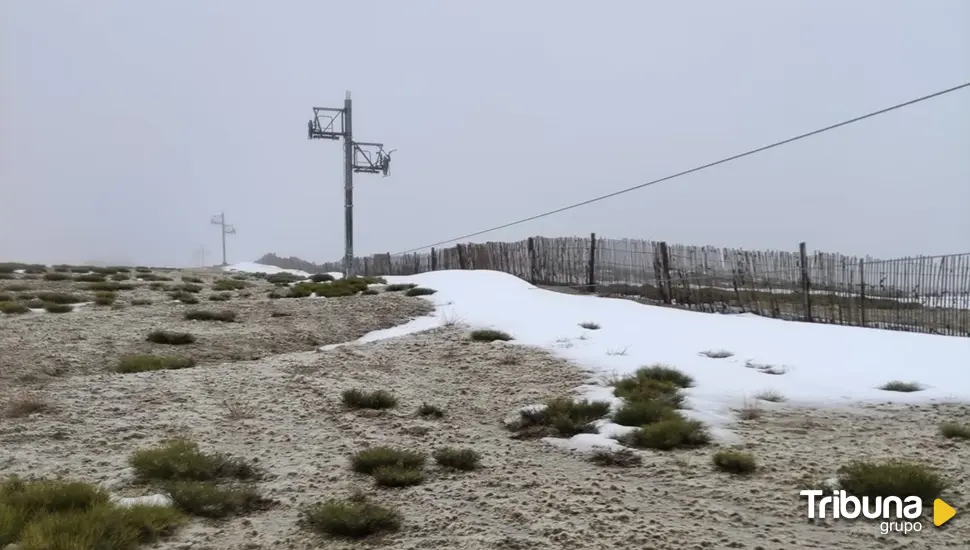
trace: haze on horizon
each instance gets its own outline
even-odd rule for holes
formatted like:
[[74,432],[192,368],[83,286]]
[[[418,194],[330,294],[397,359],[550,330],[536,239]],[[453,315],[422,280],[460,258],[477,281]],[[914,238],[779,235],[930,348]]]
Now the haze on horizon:
[[[970,80],[970,3],[959,0],[884,0],[776,2],[765,0],[673,2],[519,2],[503,1],[328,3],[299,0],[270,4],[253,0],[147,3],[110,0],[92,3],[38,1],[0,3],[0,196],[6,207],[0,219],[0,261],[139,264],[178,266],[197,264],[199,247],[209,249],[208,263],[219,263],[219,232],[209,219],[222,210],[239,233],[229,237],[229,262],[252,260],[268,252],[319,262],[338,260],[343,253],[342,150],[338,142],[306,140],[306,124],[313,106],[340,107],[347,89],[354,95],[354,138],[396,148],[391,177],[356,176],[356,254],[406,250],[505,223],[648,181]],[[665,240],[671,243],[793,250],[804,240],[811,249],[881,257],[970,252],[970,88],[731,163],[547,218],[477,237],[477,241],[577,235]]]

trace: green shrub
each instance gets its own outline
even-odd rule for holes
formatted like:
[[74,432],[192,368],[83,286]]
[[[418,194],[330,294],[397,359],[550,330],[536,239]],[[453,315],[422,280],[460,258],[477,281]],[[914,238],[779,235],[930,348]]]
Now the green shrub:
[[352,539],[361,539],[371,536],[398,531],[402,522],[401,515],[396,511],[370,502],[361,494],[357,494],[346,500],[331,500],[310,506],[301,511],[300,525],[305,528],[322,535]]
[[622,390],[621,386],[637,384],[649,385],[653,382],[667,383],[680,388],[690,388],[693,384],[693,379],[688,375],[672,367],[657,364],[652,366],[642,367],[636,371],[633,375],[622,380],[628,381],[622,384],[617,384],[618,394]]
[[38,299],[46,303],[63,304],[75,304],[85,302],[84,298],[74,295],[62,293],[50,292],[40,292],[37,296]]
[[6,286],[5,285],[4,290],[10,292],[21,292],[28,291],[32,288],[28,285],[20,284],[10,284]]
[[203,453],[196,443],[188,439],[180,438],[162,442],[154,447],[137,450],[128,458],[128,463],[140,481],[211,481],[222,479],[252,480],[258,478],[259,474],[255,467],[245,461],[220,453]]
[[5,301],[0,302],[0,312],[10,315],[17,314],[25,314],[30,312],[30,308],[28,306],[21,303]]
[[13,295],[5,293],[0,293],[0,302],[13,302],[15,299]]
[[550,436],[569,437],[581,433],[592,433],[596,431],[593,423],[608,414],[611,405],[607,402],[582,400],[578,401],[568,398],[555,398],[547,401],[544,408],[531,408],[520,411],[520,420],[513,428],[520,431],[529,430],[535,437]]
[[267,281],[274,284],[287,284],[292,283],[303,280],[304,277],[296,275],[286,272],[282,272],[269,275],[266,278]]
[[114,304],[117,298],[117,295],[111,292],[96,292],[94,302],[97,305],[105,306]]
[[249,285],[244,281],[232,279],[221,279],[214,282],[212,286],[213,290],[218,291],[227,291],[240,290],[248,287]]
[[160,370],[175,370],[189,368],[196,366],[196,362],[190,358],[171,356],[141,355],[131,355],[121,357],[118,364],[115,366],[114,371],[120,373],[130,373]]
[[49,313],[55,314],[59,314],[66,313],[73,311],[73,306],[68,304],[52,303],[45,303],[43,309]]
[[641,427],[630,433],[626,440],[629,445],[639,448],[647,448],[657,450],[669,450],[681,448],[694,448],[710,444],[711,438],[705,426],[700,421],[688,420],[680,415]]
[[75,273],[84,274],[93,272],[91,266],[72,266],[68,269],[71,273]]
[[433,289],[420,287],[416,287],[410,289],[405,292],[405,295],[415,297],[420,296],[434,295],[437,291]]
[[144,281],[153,282],[171,281],[174,280],[170,277],[156,274],[148,272],[143,272],[139,271],[139,275],[136,277]]
[[480,467],[481,457],[477,452],[471,449],[461,449],[449,447],[445,447],[437,450],[431,455],[440,466],[457,470],[466,471],[476,470]]
[[198,277],[193,276],[181,275],[181,279],[183,283],[194,284],[204,284],[204,280]]
[[78,275],[73,278],[74,281],[79,282],[87,282],[91,283],[104,282],[105,280],[105,276],[101,274],[93,273],[88,273],[86,274]]
[[110,274],[110,279],[117,282],[131,280],[131,276],[126,273],[116,273],[111,275]]
[[624,426],[641,426],[658,422],[663,420],[667,420],[677,415],[676,410],[670,403],[662,400],[638,400],[636,401],[625,401],[621,407],[614,412],[612,416],[615,423]]
[[71,275],[65,273],[57,272],[53,272],[44,274],[43,279],[49,281],[63,281],[72,279]]
[[310,280],[315,283],[328,282],[334,281],[336,279],[332,275],[325,273],[318,273],[311,275]]
[[239,485],[221,486],[209,481],[178,481],[165,484],[166,489],[179,509],[190,515],[208,518],[219,519],[243,514],[262,509],[268,504],[257,489],[248,485]]
[[128,284],[110,281],[105,281],[103,282],[98,282],[87,284],[84,288],[91,291],[108,292],[123,291],[132,290],[135,286]]
[[174,300],[189,305],[195,305],[199,303],[199,299],[195,295],[182,291],[170,293],[170,297]]
[[723,450],[715,453],[712,458],[714,466],[719,470],[734,474],[748,474],[754,472],[757,468],[757,464],[755,459],[752,454],[733,450]]
[[151,268],[144,266],[135,266],[135,271],[140,274],[148,274],[152,273],[152,272]]
[[424,480],[424,474],[422,470],[403,467],[396,465],[377,467],[371,474],[378,486],[397,488],[406,487],[421,484]]
[[216,301],[223,302],[231,300],[232,295],[226,292],[221,293],[213,294],[207,298],[211,301]]
[[237,316],[235,312],[230,310],[217,311],[197,310],[191,310],[186,312],[184,316],[186,320],[212,321],[227,322],[235,322]]
[[145,306],[152,305],[153,302],[151,300],[143,299],[133,299],[131,300],[130,301],[131,305],[136,306]]
[[420,470],[425,465],[426,457],[423,453],[383,446],[364,449],[351,457],[351,469],[358,473],[369,475],[381,467],[394,466],[406,469]]
[[862,497],[916,496],[922,499],[924,503],[931,502],[941,494],[949,485],[939,474],[923,464],[893,459],[881,462],[871,461],[856,461],[842,467],[838,472],[838,481],[841,488],[851,495]]
[[378,390],[369,392],[357,389],[349,389],[342,392],[341,396],[343,404],[348,408],[357,409],[388,409],[397,406],[397,399],[390,393],[384,390]]
[[193,335],[188,333],[160,330],[149,333],[146,338],[147,341],[158,344],[173,345],[186,345],[194,343],[197,338]]
[[943,437],[950,439],[958,438],[970,440],[970,425],[961,424],[953,422],[945,422],[940,427],[940,432]]
[[501,341],[509,341],[513,339],[512,336],[502,331],[488,329],[474,330],[470,334],[470,339],[474,341],[484,342]]
[[196,294],[201,292],[204,287],[200,285],[194,284],[184,283],[186,284],[176,285],[172,287],[172,290],[178,292],[186,292]]
[[418,285],[410,283],[398,283],[396,284],[390,284],[385,287],[385,291],[392,292],[407,291],[416,288]]

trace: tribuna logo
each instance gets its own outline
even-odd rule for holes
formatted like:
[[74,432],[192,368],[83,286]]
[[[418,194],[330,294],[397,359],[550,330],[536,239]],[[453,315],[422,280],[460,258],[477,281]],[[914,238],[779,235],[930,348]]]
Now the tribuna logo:
[[870,498],[866,496],[860,498],[846,494],[844,490],[833,491],[830,496],[822,496],[826,493],[821,490],[803,490],[798,494],[808,498],[808,518],[813,519],[838,518],[855,519],[861,516],[868,519],[893,520],[916,520],[922,515],[923,507],[922,499],[916,496],[902,497],[895,496]]

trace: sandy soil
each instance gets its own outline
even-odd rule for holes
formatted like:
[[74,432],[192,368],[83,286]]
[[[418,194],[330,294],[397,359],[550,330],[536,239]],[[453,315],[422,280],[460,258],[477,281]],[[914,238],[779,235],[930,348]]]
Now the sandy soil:
[[[919,458],[936,466],[953,480],[957,510],[968,505],[970,444],[948,442],[936,434],[942,420],[970,421],[967,405],[873,406],[836,410],[798,409],[766,404],[761,417],[733,427],[765,468],[753,477],[734,477],[714,471],[709,460],[715,448],[665,453],[641,452],[644,464],[630,469],[604,468],[542,441],[512,440],[500,421],[516,408],[564,393],[589,380],[588,374],[537,349],[468,342],[461,327],[449,327],[401,338],[329,350],[268,355],[258,360],[211,363],[187,370],[121,375],[100,372],[94,365],[108,356],[70,352],[89,359],[73,376],[54,376],[30,387],[53,406],[53,410],[18,419],[0,419],[0,473],[61,474],[105,483],[124,495],[145,491],[133,486],[125,461],[130,451],[175,434],[192,436],[206,448],[258,460],[270,475],[259,487],[280,504],[271,510],[219,523],[196,522],[159,547],[169,549],[251,550],[272,548],[519,549],[784,549],[967,548],[970,524],[958,516],[946,529],[936,529],[925,519],[920,534],[880,536],[877,523],[843,521],[810,523],[797,491],[832,475],[839,465],[855,458]],[[427,451],[446,445],[471,447],[483,454],[483,470],[461,474],[441,472],[431,465],[425,484],[402,490],[378,489],[348,469],[348,457],[356,450],[379,443]],[[319,539],[296,528],[300,506],[347,493],[354,488],[364,488],[380,502],[398,507],[406,517],[404,530],[374,543],[351,543]],[[16,322],[32,322],[34,330],[21,330],[16,337],[31,350],[57,347],[44,340],[68,327],[43,323],[89,323],[76,331],[90,338],[103,326],[119,332],[132,323],[141,328],[97,338],[130,342],[157,321],[140,321],[134,312],[151,312],[145,307],[92,313],[98,321],[83,321],[86,312],[4,322],[0,335]],[[336,325],[361,323],[360,303],[383,303],[387,317],[368,321],[376,325],[408,317],[414,305],[403,297],[364,296],[288,306],[331,309],[317,316]],[[392,390],[401,402],[397,410],[380,414],[349,413],[340,406],[340,391],[355,387]],[[413,413],[423,401],[441,406],[447,414],[442,420],[424,420]],[[177,305],[158,305],[157,319],[177,324]],[[233,328],[249,335],[256,333],[239,322]],[[43,356],[35,356],[36,369],[48,364]],[[248,314],[258,318],[259,307],[254,303]],[[248,412],[238,419],[229,410]],[[4,335],[3,350],[13,349]]]

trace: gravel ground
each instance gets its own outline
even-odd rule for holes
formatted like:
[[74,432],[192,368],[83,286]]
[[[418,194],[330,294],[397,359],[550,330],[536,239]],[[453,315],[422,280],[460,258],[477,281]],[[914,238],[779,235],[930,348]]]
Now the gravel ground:
[[[195,522],[158,548],[222,550],[364,548],[488,550],[493,549],[782,549],[967,548],[970,524],[957,518],[945,529],[934,529],[928,520],[919,534],[880,536],[877,523],[844,521],[809,524],[796,492],[833,474],[838,466],[854,458],[920,458],[936,466],[953,480],[957,509],[968,504],[970,445],[943,441],[936,432],[940,420],[969,420],[970,410],[965,405],[881,406],[839,410],[795,409],[766,403],[759,418],[735,426],[746,447],[765,465],[761,473],[741,478],[714,471],[710,462],[714,448],[664,453],[642,451],[643,464],[626,470],[589,464],[587,457],[537,440],[513,440],[501,420],[519,407],[564,394],[590,379],[587,373],[538,349],[468,342],[462,327],[454,326],[391,340],[343,346],[329,351],[296,352],[180,370],[123,375],[88,370],[88,376],[56,376],[31,390],[52,408],[25,418],[0,420],[0,472],[68,476],[105,483],[121,494],[132,495],[146,491],[132,484],[125,460],[129,452],[175,434],[191,436],[204,447],[256,460],[270,475],[258,484],[265,495],[279,502],[270,510],[218,523]],[[349,494],[353,488],[362,488],[382,503],[400,508],[406,520],[402,531],[374,543],[327,542],[296,527],[302,505]],[[370,480],[349,471],[348,456],[376,443],[430,452],[444,445],[474,448],[483,455],[483,469],[470,473],[448,473],[429,465],[426,483],[407,489],[376,489]],[[342,409],[339,392],[348,388],[389,389],[399,398],[399,406],[390,412],[363,414]],[[399,320],[415,308],[399,296],[364,296],[354,304],[400,304]],[[343,317],[329,321],[335,326],[357,323],[358,309],[338,305],[341,300],[321,300],[319,307],[342,307]],[[100,313],[94,327],[110,322],[119,330],[139,320],[107,321],[111,315],[133,315],[134,309]],[[425,401],[445,410],[442,420],[426,420],[414,414]],[[66,322],[54,315],[36,317],[37,329],[20,334],[41,339],[55,330],[39,328],[43,322]],[[158,314],[175,322],[175,308]],[[232,327],[251,333],[242,322]]]

